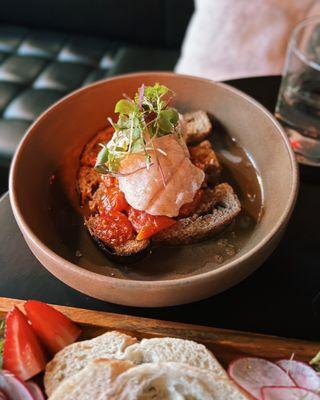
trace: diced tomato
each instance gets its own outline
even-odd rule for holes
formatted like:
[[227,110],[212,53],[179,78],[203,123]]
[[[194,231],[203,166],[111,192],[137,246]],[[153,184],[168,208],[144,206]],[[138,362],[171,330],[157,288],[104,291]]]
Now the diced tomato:
[[123,193],[123,192],[120,191],[118,187],[112,186],[114,187],[106,187],[103,193],[104,193],[102,198],[101,201],[98,206],[100,213],[107,211],[113,210],[114,211],[123,211],[127,209],[128,208],[128,204]]
[[200,204],[203,198],[204,193],[203,189],[199,189],[196,193],[193,200],[190,202],[185,204],[180,208],[179,213],[179,217],[186,217],[191,215],[196,211]]
[[130,207],[128,211],[128,217],[132,224],[135,230],[138,234],[136,238],[138,240],[148,239],[149,238],[158,232],[166,228],[167,228],[176,223],[175,219],[165,216],[154,216],[149,214],[144,211],[140,211]]
[[111,211],[104,212],[95,218],[93,222],[94,226],[93,225],[94,231],[98,238],[104,242],[111,245],[120,245],[125,243],[129,240],[133,238],[133,230],[132,225],[127,216],[122,213],[118,211],[111,210]]
[[27,380],[36,375],[44,369],[46,365],[46,358],[40,342],[29,323],[26,317],[16,306],[12,311],[7,314],[6,319],[5,337],[3,355],[3,368],[10,371],[22,380]]
[[68,345],[76,341],[82,330],[66,316],[57,310],[43,302],[32,300],[28,300],[24,305],[25,310],[33,328],[37,335],[49,350],[53,354],[54,354]]
[[108,187],[118,186],[118,181],[115,177],[110,174],[105,174],[107,175],[101,175],[101,178],[107,188]]

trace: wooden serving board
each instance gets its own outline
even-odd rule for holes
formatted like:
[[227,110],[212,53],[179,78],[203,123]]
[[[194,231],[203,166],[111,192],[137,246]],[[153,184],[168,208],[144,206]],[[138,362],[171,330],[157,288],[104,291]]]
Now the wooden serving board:
[[[262,357],[270,359],[289,358],[294,354],[295,359],[299,360],[308,361],[320,350],[320,342],[311,342],[252,333],[173,322],[150,319],[90,310],[60,306],[55,307],[68,316],[83,328],[83,332],[82,339],[92,338],[109,330],[118,330],[132,335],[140,339],[145,338],[169,336],[193,340],[202,343],[210,349],[217,357],[222,364],[226,367],[232,359],[242,356],[251,356]],[[5,317],[6,313],[11,310],[14,306],[23,307],[24,301],[13,299],[0,297],[0,318]]]

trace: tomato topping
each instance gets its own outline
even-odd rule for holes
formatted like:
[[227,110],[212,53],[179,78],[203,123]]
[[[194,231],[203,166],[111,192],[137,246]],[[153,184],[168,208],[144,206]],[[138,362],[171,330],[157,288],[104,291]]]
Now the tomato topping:
[[158,232],[164,229],[169,227],[177,222],[177,221],[172,218],[165,216],[154,216],[145,212],[146,211],[140,211],[130,207],[128,211],[128,217],[132,224],[135,230],[138,234],[136,238],[138,240],[143,240],[149,238]]
[[27,380],[36,375],[44,369],[46,365],[46,358],[40,343],[37,337],[24,314],[19,309],[15,307],[12,311],[7,314],[6,319],[5,337],[3,355],[3,368],[13,373],[22,380]]
[[76,341],[81,333],[81,329],[66,316],[52,307],[39,301],[29,300],[24,305],[25,310],[33,328],[37,335],[53,355],[68,345]]
[[105,186],[108,187],[118,186],[118,181],[115,177],[110,174],[105,174],[107,175],[101,175],[101,178],[104,183]]
[[126,215],[118,211],[113,210],[102,213],[94,218],[93,223],[94,231],[99,239],[108,244],[115,245],[120,245],[124,243],[133,238],[133,229],[131,223]]
[[186,217],[192,215],[197,209],[202,201],[204,193],[203,189],[199,189],[196,193],[193,200],[190,202],[183,205],[182,206],[179,211],[179,217]]
[[114,186],[113,187],[109,187],[105,188],[103,197],[102,198],[100,203],[98,204],[98,208],[100,212],[101,213],[112,210],[115,211],[123,211],[127,209],[128,208],[128,204],[123,193],[123,192],[120,191],[118,187]]

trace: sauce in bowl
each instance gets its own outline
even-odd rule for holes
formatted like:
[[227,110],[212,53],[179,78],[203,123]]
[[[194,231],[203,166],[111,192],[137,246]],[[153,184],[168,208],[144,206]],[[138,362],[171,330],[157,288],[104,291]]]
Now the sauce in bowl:
[[[62,242],[59,247],[59,254],[63,248],[62,256],[83,268],[102,274],[125,279],[144,280],[161,280],[178,278],[203,272],[218,268],[239,253],[253,233],[256,225],[263,215],[263,194],[259,174],[251,158],[228,134],[214,119],[214,129],[209,138],[222,166],[222,174],[220,182],[228,182],[234,189],[238,196],[242,206],[242,211],[230,225],[220,234],[212,238],[196,244],[177,246],[164,246],[152,248],[151,254],[130,265],[122,265],[115,263],[102,253],[93,241],[83,223],[83,215],[86,214],[86,208],[79,207],[79,199],[76,186],[76,178],[77,164],[75,159],[72,155],[55,173],[50,186],[51,196],[50,210],[52,218],[52,223]],[[79,154],[79,149],[75,149],[75,154]]]

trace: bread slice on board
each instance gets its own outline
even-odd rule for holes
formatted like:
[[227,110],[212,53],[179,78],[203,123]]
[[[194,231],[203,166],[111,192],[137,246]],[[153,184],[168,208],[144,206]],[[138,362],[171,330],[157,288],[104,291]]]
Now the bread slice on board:
[[107,399],[118,400],[175,400],[179,399],[206,400],[243,400],[248,399],[233,383],[228,377],[218,377],[210,371],[178,363],[161,363],[157,364],[144,364],[127,370],[118,376],[113,383],[112,395]]
[[163,338],[158,338],[144,339],[140,342],[132,345],[126,348],[123,358],[131,361],[136,364],[149,363],[178,362],[203,369],[210,370],[217,376],[226,377],[226,373],[212,353],[203,345],[193,341],[176,338],[167,337]]
[[111,331],[97,337],[93,339],[74,343],[66,347],[55,355],[55,357],[47,364],[44,377],[44,384],[47,395],[50,396],[56,388],[60,385],[62,381],[80,371],[89,363],[93,360],[103,357],[104,358],[109,358],[118,359],[122,357],[126,348],[127,347],[137,342],[137,339],[119,332]]
[[226,373],[214,356],[204,345],[188,340],[167,337],[161,338],[144,339],[138,343],[136,339],[126,335],[116,332],[109,332],[92,340],[76,343],[67,347],[56,355],[46,368],[44,381],[46,392],[49,396],[65,380],[83,369],[87,364],[93,360],[101,358],[118,359],[129,361],[135,364],[150,363],[177,362],[211,371],[217,377],[227,377]]
[[121,373],[134,366],[134,364],[128,361],[122,361],[103,359],[97,359],[88,364],[88,365],[79,372],[65,380],[61,384],[49,397],[49,400],[79,400],[83,399],[90,400],[108,400],[112,395],[113,383]]
[[80,372],[67,380],[53,393],[49,400],[130,400],[175,400],[179,399],[206,400],[243,400],[248,399],[232,382],[228,377],[218,377],[211,371],[173,362],[166,363],[146,364],[135,366],[127,361],[96,360]]

